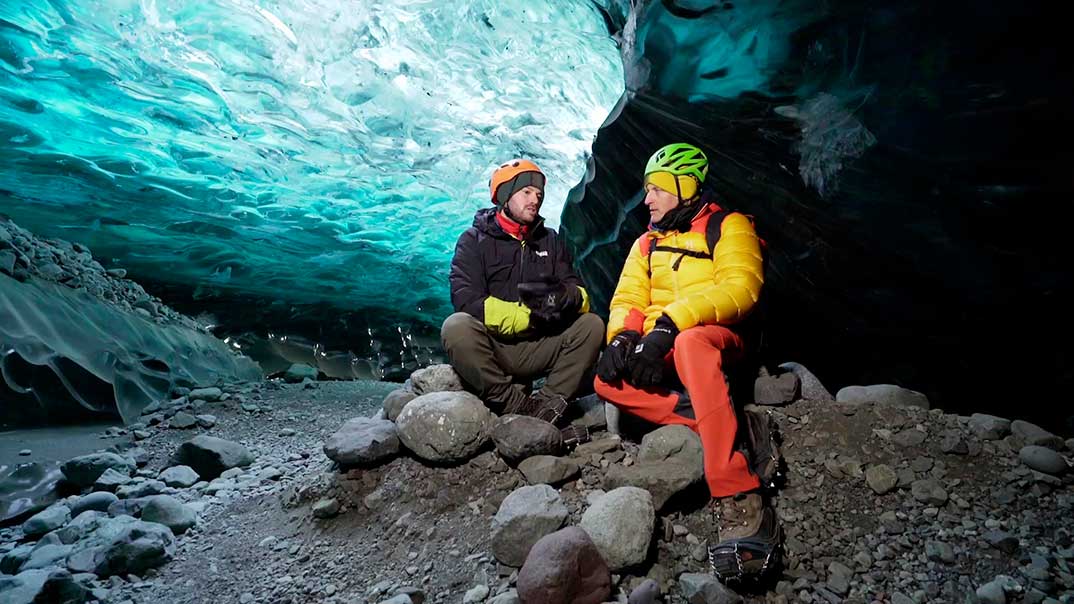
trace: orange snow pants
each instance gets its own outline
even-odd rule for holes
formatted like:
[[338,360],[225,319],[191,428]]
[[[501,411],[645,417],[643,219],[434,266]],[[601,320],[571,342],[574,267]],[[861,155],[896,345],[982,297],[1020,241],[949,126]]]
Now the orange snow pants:
[[699,434],[703,449],[706,482],[712,497],[723,497],[758,488],[759,480],[750,470],[745,456],[735,449],[737,421],[722,368],[725,357],[734,358],[742,349],[742,342],[739,336],[725,326],[703,325],[684,330],[675,339],[673,349],[666,359],[673,367],[689,398],[690,406],[683,405],[683,396],[663,386],[644,389],[637,388],[621,379],[610,385],[595,377],[595,391],[600,397],[627,412],[651,422],[664,425],[679,424],[687,426]]

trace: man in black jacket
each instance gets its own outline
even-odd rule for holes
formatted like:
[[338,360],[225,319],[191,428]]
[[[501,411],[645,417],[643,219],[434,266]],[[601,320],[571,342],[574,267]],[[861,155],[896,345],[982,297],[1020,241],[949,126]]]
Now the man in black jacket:
[[[531,160],[513,160],[497,168],[490,182],[491,198],[496,207],[477,211],[473,225],[459,237],[450,271],[451,299],[456,312],[443,322],[442,341],[451,363],[464,381],[495,410],[534,416],[556,424],[599,354],[604,332],[603,320],[589,312],[589,298],[572,266],[571,255],[555,231],[544,226],[539,214],[546,177]],[[530,396],[523,385],[541,375],[547,378],[543,387]],[[568,441],[586,437],[567,431],[563,432]]]

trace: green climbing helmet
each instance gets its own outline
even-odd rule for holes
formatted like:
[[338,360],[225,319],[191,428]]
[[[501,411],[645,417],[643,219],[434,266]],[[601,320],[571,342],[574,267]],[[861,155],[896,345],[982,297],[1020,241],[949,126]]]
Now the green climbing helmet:
[[663,147],[651,156],[646,165],[645,170],[646,176],[654,172],[667,172],[677,176],[684,175],[694,176],[699,184],[704,182],[708,169],[708,161],[706,156],[698,147],[685,143],[673,143]]

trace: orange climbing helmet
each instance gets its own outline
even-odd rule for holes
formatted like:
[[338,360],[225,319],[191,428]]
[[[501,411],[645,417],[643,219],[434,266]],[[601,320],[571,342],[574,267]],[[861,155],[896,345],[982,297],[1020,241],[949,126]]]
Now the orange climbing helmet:
[[490,180],[491,202],[496,205],[504,205],[515,192],[527,186],[533,186],[541,190],[542,197],[543,195],[546,179],[544,174],[534,162],[523,159],[514,159],[503,164],[495,170]]

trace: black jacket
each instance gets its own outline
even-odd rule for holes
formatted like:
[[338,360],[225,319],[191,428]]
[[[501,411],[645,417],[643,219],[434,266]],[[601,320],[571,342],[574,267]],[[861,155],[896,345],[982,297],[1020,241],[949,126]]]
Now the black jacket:
[[492,296],[508,302],[519,302],[518,283],[537,280],[544,276],[552,276],[568,286],[582,286],[573,268],[573,259],[555,230],[543,226],[543,219],[536,222],[525,241],[519,241],[504,231],[497,221],[495,208],[484,208],[475,213],[473,225],[462,234],[457,243],[449,275],[452,303],[457,312],[466,312],[484,322],[484,304],[487,297]]

